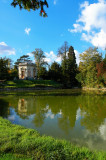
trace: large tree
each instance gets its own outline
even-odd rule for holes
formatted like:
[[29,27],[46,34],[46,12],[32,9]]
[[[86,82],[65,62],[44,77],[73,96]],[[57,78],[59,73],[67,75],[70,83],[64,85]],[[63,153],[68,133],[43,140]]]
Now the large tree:
[[70,46],[68,54],[67,65],[67,72],[68,76],[67,74],[68,78],[67,76],[68,83],[69,83],[71,87],[75,86],[77,82],[75,76],[76,78],[77,69],[76,58],[74,50],[75,49],[71,46]]
[[80,55],[80,60],[79,69],[80,73],[78,74],[76,78],[81,82],[82,86],[92,87],[96,87],[94,86],[98,85],[97,70],[96,66],[97,66],[98,63],[102,62],[102,55],[99,53],[97,48],[90,47],[90,48],[86,50],[86,51],[81,54]]
[[47,17],[47,14],[44,9],[44,6],[48,7],[48,4],[46,0],[12,0],[14,1],[10,4],[15,7],[18,5],[20,8],[21,10],[22,8],[28,10],[29,12],[32,8],[32,10],[36,10],[40,9],[40,15],[44,17]]
[[69,48],[68,42],[65,41],[63,45],[58,49],[58,55],[62,57],[62,61],[61,65],[62,69],[62,77],[64,85],[67,85],[72,87],[75,86],[76,80],[76,78],[75,80],[77,70],[76,59],[74,49],[71,45]]
[[62,65],[61,63],[62,68],[63,80],[64,81],[66,81],[67,73],[67,57],[69,50],[68,42],[66,40],[63,45],[58,49],[58,56],[61,56],[62,60]]
[[63,45],[58,49],[58,56],[61,56],[63,59],[66,58],[67,54],[69,50],[69,46],[67,41],[65,41]]
[[38,78],[40,78],[42,73],[41,74],[42,68],[43,67],[48,64],[47,63],[45,60],[45,56],[43,51],[41,50],[43,49],[36,48],[35,51],[32,52],[32,53],[34,56],[37,69],[37,74]]

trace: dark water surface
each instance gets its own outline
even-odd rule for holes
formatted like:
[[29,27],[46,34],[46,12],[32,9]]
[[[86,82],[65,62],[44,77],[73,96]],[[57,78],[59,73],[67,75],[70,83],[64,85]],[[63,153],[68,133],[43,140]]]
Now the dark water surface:
[[106,150],[106,96],[100,95],[86,94],[88,95],[81,94],[81,95],[74,96],[76,95],[64,96],[15,96],[17,95],[0,96],[0,116],[1,116],[9,120],[13,123],[15,124],[19,124],[26,127],[35,129],[42,134],[48,135],[59,138],[68,140],[74,144],[76,144],[79,146],[86,146],[92,149],[102,150]]

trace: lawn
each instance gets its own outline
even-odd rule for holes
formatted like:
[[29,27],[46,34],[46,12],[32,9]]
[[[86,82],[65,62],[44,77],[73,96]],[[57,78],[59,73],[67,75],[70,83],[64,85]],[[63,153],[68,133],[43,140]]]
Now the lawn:
[[16,80],[12,81],[5,81],[4,83],[0,84],[1,88],[26,88],[33,87],[31,88],[36,87],[56,87],[54,88],[59,87],[63,86],[61,85],[63,84],[60,84],[54,81],[50,80]]
[[11,159],[16,160],[20,159],[21,160],[25,159],[28,160],[106,160],[106,152],[102,152],[92,151],[87,148],[82,148],[75,146],[64,140],[60,140],[52,138],[53,137],[45,136],[46,135],[41,136],[36,130],[30,129],[25,128],[21,126],[12,124],[7,120],[4,119],[0,117],[0,160],[6,160]]

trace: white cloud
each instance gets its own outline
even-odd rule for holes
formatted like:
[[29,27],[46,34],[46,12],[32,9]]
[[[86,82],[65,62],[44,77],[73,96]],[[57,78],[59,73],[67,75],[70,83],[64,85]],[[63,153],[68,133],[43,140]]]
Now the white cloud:
[[77,31],[81,32],[83,27],[79,24],[73,24],[74,29],[68,29],[69,32],[79,32]]
[[0,42],[0,55],[6,56],[7,55],[15,55],[15,49],[10,47],[11,46],[9,46],[4,42]]
[[76,50],[74,50],[76,58],[76,62],[79,66],[80,58],[79,57],[80,53]]
[[54,113],[53,115],[50,109],[47,114],[46,112],[46,118],[54,119],[55,115],[54,117]]
[[[50,64],[54,62],[54,61],[58,63],[61,63],[62,59],[62,57],[60,56],[55,55],[53,51],[50,51],[50,53],[45,52],[45,57],[46,55],[45,61],[46,61]],[[74,50],[76,58],[76,62],[79,66],[80,58],[79,60],[79,55],[80,53],[76,50]],[[67,54],[68,56],[68,51]]]
[[60,63],[61,61],[61,57],[59,57],[56,55],[55,55],[53,51],[50,51],[50,53],[45,52],[45,57],[46,55],[45,61],[46,61],[50,64],[54,62],[54,61]]
[[27,55],[30,55],[28,56],[33,57],[33,54],[31,53],[27,53]]
[[81,111],[79,107],[76,114],[76,120],[79,120],[81,117]]
[[102,124],[99,128],[100,133],[103,139],[106,140],[106,122],[105,120],[104,124]]
[[99,47],[103,49],[106,47],[106,0],[98,0],[98,2],[97,3],[89,4],[89,2],[87,1],[80,5],[81,13],[78,20],[77,19],[75,24],[73,24],[74,29],[68,29],[68,31],[73,32],[81,32],[82,34],[82,39],[89,42],[94,45],[94,46]]
[[29,35],[29,33],[31,30],[31,28],[25,28],[25,30],[24,30],[27,35]]

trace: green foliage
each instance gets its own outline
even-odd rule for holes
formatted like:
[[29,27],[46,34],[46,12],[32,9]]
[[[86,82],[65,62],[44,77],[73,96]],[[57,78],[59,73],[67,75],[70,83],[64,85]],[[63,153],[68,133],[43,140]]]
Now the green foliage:
[[32,160],[32,158],[28,158],[27,156],[23,156],[18,154],[11,154],[13,153],[9,154],[8,153],[4,154],[0,154],[0,160]]
[[98,80],[97,73],[97,67],[96,69],[97,64],[101,62],[102,60],[102,55],[100,54],[99,53],[97,49],[98,48],[94,48],[90,47],[90,48],[81,54],[80,55],[80,61],[81,59],[79,66],[79,70],[80,72],[76,77],[79,82],[81,82],[82,86],[93,87],[97,86],[99,82]]
[[0,80],[8,79],[9,77],[9,71],[8,73],[9,69],[9,62],[7,58],[0,58]]
[[41,79],[46,80],[48,77],[48,72],[46,68],[47,67],[41,67],[40,69],[40,73],[39,74]]
[[99,159],[105,160],[106,156],[106,153],[104,152],[100,152],[90,151],[90,150],[86,148],[82,148],[76,147],[72,145],[68,142],[63,140],[58,140],[51,137],[44,136],[40,136],[40,134],[36,131],[32,129],[27,129],[23,127],[16,125],[11,124],[9,121],[5,120],[0,117],[0,154],[3,155],[7,154],[12,156],[16,155],[16,159],[18,155],[18,157],[27,157],[26,159],[30,158],[32,159],[51,160],[49,159],[60,160],[64,159],[67,160],[71,159],[74,160],[80,160],[85,159],[94,160],[101,160]]
[[27,63],[31,62],[31,60],[29,56],[30,55],[24,55],[22,56],[18,59],[17,60],[14,64],[14,68],[18,69],[19,62],[20,63]]
[[48,74],[49,78],[55,81],[61,82],[62,74],[62,70],[60,64],[56,63],[58,62],[53,62],[51,65],[50,70],[49,68],[49,73]]
[[75,49],[71,46],[70,45],[68,56],[68,79],[69,83],[71,86],[75,86],[77,82],[75,76],[76,78],[77,69],[76,58],[74,50]]
[[77,84],[77,81],[75,77],[76,77],[77,69],[76,59],[74,49],[72,46],[69,47],[67,42],[64,42],[64,44],[60,49],[59,47],[58,53],[62,58],[62,64],[61,62],[62,72],[62,76],[64,85],[67,86],[73,87],[74,86]]
[[31,9],[35,11],[36,10],[40,9],[40,16],[47,17],[47,14],[44,9],[44,6],[48,7],[48,4],[46,0],[12,0],[14,1],[10,4],[15,7],[18,5],[20,8],[21,10],[23,8],[29,11],[31,10]]
[[18,71],[15,67],[14,69],[12,65],[12,60],[8,58],[0,58],[0,80],[12,80],[16,77],[18,77]]
[[45,61],[45,57],[44,53],[41,49],[37,48],[39,49],[34,49],[36,50],[31,53],[34,55],[34,56],[37,69],[37,73],[38,79],[41,78],[41,73],[42,75],[41,70],[44,68],[41,68],[47,65],[47,62]]

